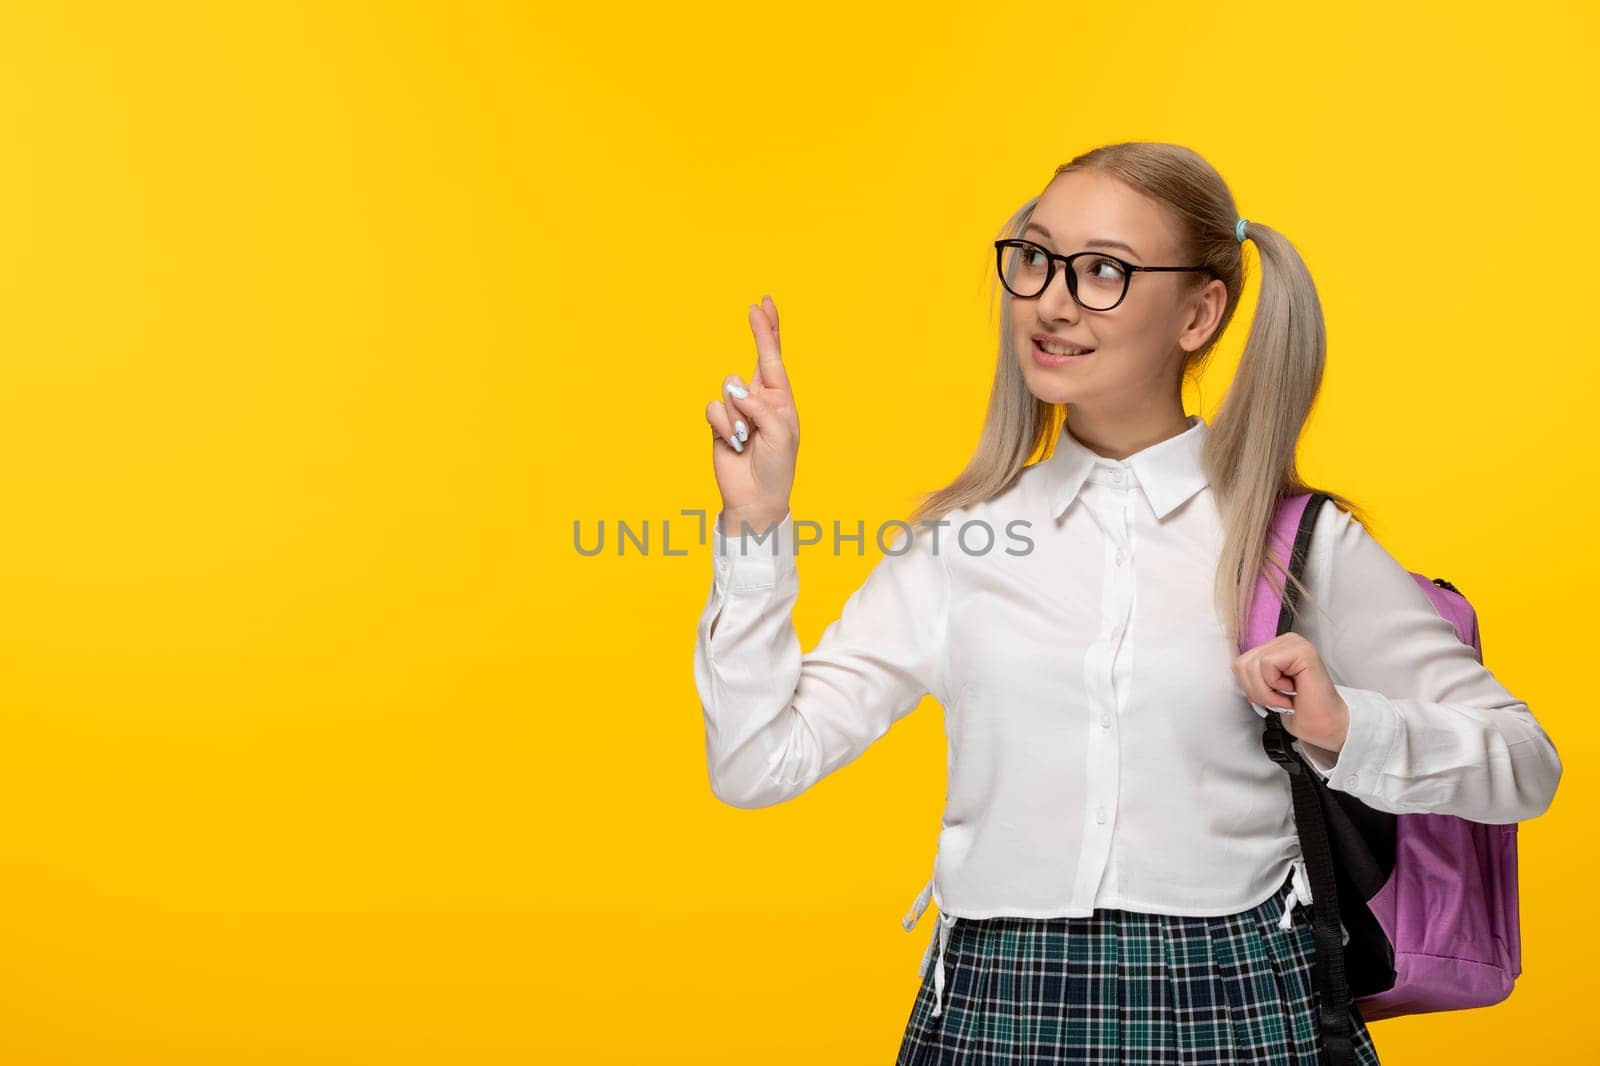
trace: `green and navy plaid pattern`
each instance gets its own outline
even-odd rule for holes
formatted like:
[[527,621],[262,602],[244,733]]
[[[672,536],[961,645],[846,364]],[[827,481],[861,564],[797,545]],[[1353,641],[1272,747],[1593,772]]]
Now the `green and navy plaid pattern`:
[[[953,1066],[958,1063],[1104,1066],[1320,1066],[1323,1055],[1317,1021],[1319,1006],[1311,907],[1295,907],[1289,931],[1277,927],[1293,885],[1290,877],[1276,895],[1254,909],[1225,916],[1172,916],[1102,908],[1089,917],[957,919],[949,932],[942,1017],[932,1017],[934,964],[928,966],[914,1004],[895,1066]],[[1378,1066],[1377,1052],[1357,1007],[1351,1005],[1357,1064]]]

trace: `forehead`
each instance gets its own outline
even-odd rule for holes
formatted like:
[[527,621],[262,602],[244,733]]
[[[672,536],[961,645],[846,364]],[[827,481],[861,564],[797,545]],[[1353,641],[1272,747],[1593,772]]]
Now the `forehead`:
[[[1160,206],[1119,179],[1096,171],[1076,171],[1056,176],[1042,192],[1030,216],[1030,221],[1046,229],[1056,250],[1088,247],[1096,240],[1120,241],[1136,250],[1133,258],[1154,261],[1170,253],[1172,238]],[[1037,229],[1030,229],[1028,235],[1034,238],[1042,236]]]

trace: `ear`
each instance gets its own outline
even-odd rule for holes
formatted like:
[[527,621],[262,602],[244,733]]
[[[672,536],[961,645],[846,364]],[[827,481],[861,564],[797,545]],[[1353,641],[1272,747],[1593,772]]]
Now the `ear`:
[[1227,298],[1226,284],[1220,279],[1212,278],[1203,286],[1196,290],[1188,302],[1187,319],[1178,339],[1179,345],[1187,352],[1196,351],[1210,341],[1221,321]]

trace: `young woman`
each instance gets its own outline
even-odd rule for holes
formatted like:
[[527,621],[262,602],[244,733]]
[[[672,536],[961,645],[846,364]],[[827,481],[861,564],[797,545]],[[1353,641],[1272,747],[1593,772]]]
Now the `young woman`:
[[[750,308],[759,364],[747,385],[734,375],[707,411],[722,507],[714,532],[714,580],[699,626],[694,675],[704,709],[711,788],[724,802],[753,809],[791,799],[857,756],[930,693],[946,709],[948,793],[933,872],[903,924],[909,931],[931,898],[939,910],[897,1064],[1040,1062],[1317,1064],[1321,1057],[1314,935],[1287,774],[1262,751],[1260,715],[1280,713],[1299,753],[1335,787],[1389,813],[1435,811],[1487,822],[1526,821],[1549,807],[1562,770],[1553,744],[1535,719],[1457,637],[1407,571],[1369,534],[1352,503],[1334,492],[1317,516],[1295,630],[1241,656],[1238,626],[1265,560],[1267,526],[1278,495],[1314,491],[1296,472],[1296,443],[1320,385],[1326,344],[1318,297],[1304,263],[1278,231],[1240,218],[1224,180],[1195,152],[1164,143],[1103,145],[1069,162],[1009,220],[995,249],[1003,312],[999,355],[981,441],[965,471],[924,503],[810,653],[802,656],[790,616],[799,591],[789,502],[800,435],[794,394],[780,355],[777,307]],[[1212,425],[1182,409],[1182,380],[1201,371],[1243,292],[1243,240],[1254,240],[1262,267],[1259,303],[1237,375]],[[1378,1062],[1370,1035],[1352,1004],[1358,1062]]]

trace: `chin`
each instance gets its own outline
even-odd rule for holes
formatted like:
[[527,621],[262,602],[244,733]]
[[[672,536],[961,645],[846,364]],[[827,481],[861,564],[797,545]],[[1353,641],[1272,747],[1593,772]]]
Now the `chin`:
[[1039,391],[1041,390],[1031,390],[1036,397],[1045,403],[1057,405],[1078,404],[1082,403],[1082,397],[1069,390]]
[[1061,404],[1082,402],[1082,388],[1029,364],[1023,371],[1024,380],[1030,392],[1041,401],[1053,404]]

